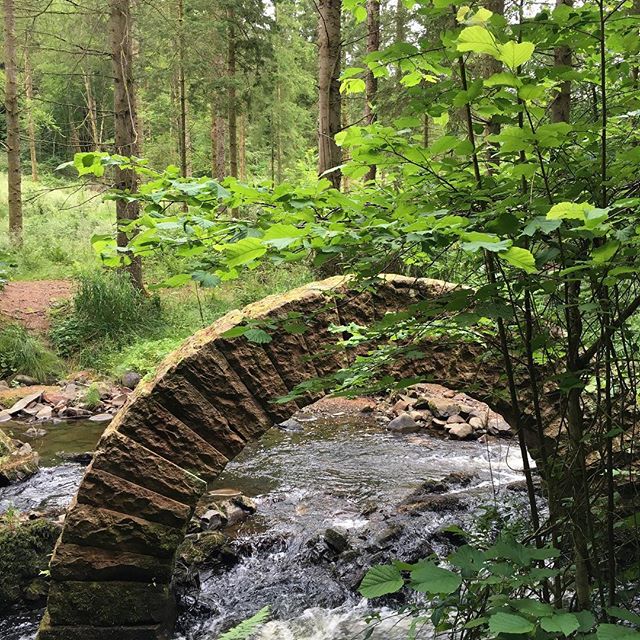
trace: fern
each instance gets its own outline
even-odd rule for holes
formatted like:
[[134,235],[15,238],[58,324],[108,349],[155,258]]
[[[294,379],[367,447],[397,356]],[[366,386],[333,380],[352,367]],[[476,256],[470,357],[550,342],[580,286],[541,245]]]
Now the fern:
[[254,615],[220,636],[219,636],[218,640],[246,640],[270,617],[270,607],[266,606]]

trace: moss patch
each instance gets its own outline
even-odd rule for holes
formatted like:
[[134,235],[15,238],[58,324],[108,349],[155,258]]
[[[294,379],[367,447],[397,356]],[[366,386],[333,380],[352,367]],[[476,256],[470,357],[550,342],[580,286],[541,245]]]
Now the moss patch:
[[0,523],[0,611],[22,599],[33,600],[35,594],[43,592],[41,572],[47,570],[50,556],[60,531],[59,525],[45,519],[39,519],[23,523],[15,524]]

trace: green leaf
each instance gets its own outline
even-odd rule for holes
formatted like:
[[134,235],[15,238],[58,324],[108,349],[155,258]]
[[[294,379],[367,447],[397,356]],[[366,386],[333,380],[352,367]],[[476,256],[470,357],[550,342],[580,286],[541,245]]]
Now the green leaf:
[[620,607],[608,607],[607,610],[608,615],[616,618],[620,620],[626,621],[638,626],[640,626],[640,615],[629,611]]
[[261,329],[257,328],[252,328],[245,330],[244,335],[249,342],[260,344],[266,344],[271,342],[272,340],[271,336],[265,331]]
[[489,629],[492,634],[496,635],[501,633],[514,634],[522,634],[529,633],[534,630],[534,625],[526,619],[517,615],[499,612],[491,616],[489,623]]
[[618,625],[610,624],[601,624],[597,627],[596,634],[597,640],[640,640],[640,633],[629,628]]
[[534,257],[529,250],[516,246],[512,246],[505,252],[501,252],[497,255],[502,259],[508,262],[514,266],[528,273],[536,273],[537,271]]
[[462,582],[461,577],[457,574],[453,572],[439,567],[432,563],[427,562],[418,564],[418,567],[411,572],[411,581],[410,585],[415,591],[432,594],[449,594],[455,592],[460,586]]
[[457,49],[462,52],[471,51],[471,52],[487,54],[492,56],[498,58],[500,54],[499,46],[494,37],[487,29],[481,26],[476,25],[464,28],[458,38]]
[[535,45],[531,42],[524,42],[518,43],[514,41],[510,41],[506,43],[499,45],[499,55],[495,56],[512,70],[516,70],[520,66],[526,63],[531,57],[535,49]]
[[192,281],[192,275],[185,273],[181,274],[178,274],[164,280],[159,286],[163,287],[173,288],[182,286],[188,282]]
[[378,597],[399,591],[404,586],[404,581],[398,568],[392,565],[375,565],[367,572],[362,581],[359,590],[362,596],[366,598],[373,598]]
[[218,640],[246,640],[269,618],[270,612],[270,607],[266,606],[255,614],[255,615],[245,620],[235,627],[219,636]]
[[588,203],[561,202],[551,207],[546,216],[548,220],[559,220],[570,219],[585,220],[586,211],[594,207]]
[[568,637],[580,628],[580,623],[577,617],[571,613],[556,613],[551,617],[543,619],[540,624],[541,628],[546,631],[552,633],[561,633],[566,637]]
[[593,249],[591,254],[594,263],[601,264],[608,262],[617,252],[620,246],[619,242],[611,240],[603,245]]
[[485,249],[494,252],[505,251],[511,244],[511,240],[502,240],[496,235],[478,232],[467,232],[462,235],[463,242],[462,246],[464,250],[474,252],[480,249]]
[[529,615],[539,618],[551,615],[555,612],[555,608],[551,605],[532,598],[527,599],[513,600],[509,600],[509,605],[520,612]]
[[245,238],[235,243],[224,246],[224,250],[229,257],[226,265],[231,268],[252,262],[266,253],[267,249],[258,238]]
[[513,74],[508,72],[500,72],[495,74],[484,80],[484,84],[486,87],[501,86],[519,87],[523,82]]

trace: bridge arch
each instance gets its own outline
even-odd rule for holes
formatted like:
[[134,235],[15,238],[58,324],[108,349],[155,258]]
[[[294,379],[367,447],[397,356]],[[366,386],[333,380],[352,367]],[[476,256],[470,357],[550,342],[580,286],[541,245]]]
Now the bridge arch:
[[[439,297],[456,286],[440,281],[386,275],[373,291],[361,292],[348,277],[333,277],[261,301],[228,314],[188,340],[164,362],[153,381],[141,384],[105,431],[69,510],[50,564],[51,585],[47,608],[37,640],[163,640],[169,637],[175,615],[171,583],[175,557],[197,503],[207,486],[247,444],[318,397],[311,396],[284,404],[272,404],[302,381],[338,370],[344,364],[339,353],[325,348],[336,340],[329,330],[331,324],[367,323],[424,299]],[[488,402],[510,421],[510,407],[496,399],[495,390],[505,387],[500,364],[482,360],[483,347],[466,342],[434,341],[424,344],[425,357],[407,364],[403,374],[416,374],[457,389],[471,388],[477,398]],[[275,328],[272,342],[262,345],[222,335],[244,321],[286,317],[293,311],[308,324],[308,331],[297,335]],[[310,359],[307,354],[324,354]]]

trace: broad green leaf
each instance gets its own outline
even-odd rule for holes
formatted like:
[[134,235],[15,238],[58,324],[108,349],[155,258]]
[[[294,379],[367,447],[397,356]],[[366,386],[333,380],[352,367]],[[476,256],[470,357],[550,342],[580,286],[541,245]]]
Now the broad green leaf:
[[586,211],[594,207],[588,203],[561,202],[551,207],[546,216],[548,220],[557,220],[570,219],[585,220]]
[[638,626],[640,626],[640,615],[619,607],[613,607],[606,608],[608,615],[620,620],[626,621]]
[[494,252],[505,251],[511,244],[511,240],[501,240],[497,235],[478,232],[467,232],[462,234],[462,238],[463,242],[462,246],[464,250],[474,252],[480,249],[485,249]]
[[524,634],[529,633],[534,630],[534,625],[528,620],[520,616],[508,613],[498,612],[491,616],[489,620],[489,627],[490,633],[497,635],[501,633],[510,634]]
[[477,53],[487,54],[492,56],[498,58],[500,54],[499,46],[493,35],[486,28],[476,25],[464,28],[458,37],[457,50],[463,52],[469,51]]
[[512,70],[516,70],[520,66],[526,63],[531,57],[535,49],[535,45],[531,42],[524,42],[518,43],[514,41],[510,41],[506,43],[499,45],[499,54],[495,57],[506,65]]
[[548,632],[555,633],[560,632],[566,637],[568,637],[580,628],[580,623],[577,617],[571,613],[554,613],[552,617],[542,619],[540,625],[542,629]]
[[591,254],[594,263],[601,264],[608,262],[617,252],[620,246],[619,242],[611,240],[599,247],[594,248]]
[[522,613],[533,616],[538,618],[552,615],[556,611],[552,605],[540,601],[532,598],[526,598],[528,599],[512,600],[509,601],[509,605],[513,608]]
[[640,640],[640,633],[629,628],[618,625],[610,624],[601,624],[597,627],[596,634],[597,640]]
[[410,585],[415,591],[432,594],[449,594],[455,592],[460,586],[462,582],[461,577],[457,574],[453,572],[439,567],[432,563],[427,562],[419,564],[418,568],[411,571],[411,581]]
[[520,87],[518,91],[518,95],[523,101],[528,102],[533,100],[537,100],[541,98],[545,95],[545,87],[541,85],[527,84]]
[[271,336],[265,331],[261,329],[257,328],[252,328],[245,331],[244,334],[248,341],[259,344],[263,344],[270,343],[272,340]]
[[182,274],[178,274],[164,280],[159,286],[173,288],[181,286],[192,280],[192,275],[184,273]]
[[375,565],[366,574],[363,579],[360,586],[359,591],[364,598],[373,598],[378,597],[399,591],[404,586],[404,581],[398,568],[392,565]]
[[498,255],[501,259],[505,260],[514,266],[528,273],[536,273],[537,271],[534,257],[529,250],[516,246],[512,246],[507,251],[498,253]]
[[249,263],[260,257],[266,253],[267,249],[258,238],[245,238],[235,243],[224,246],[224,250],[229,257],[226,265],[231,268]]
[[515,75],[509,72],[499,72],[487,78],[483,82],[486,87],[503,86],[518,87],[522,85],[522,81]]

